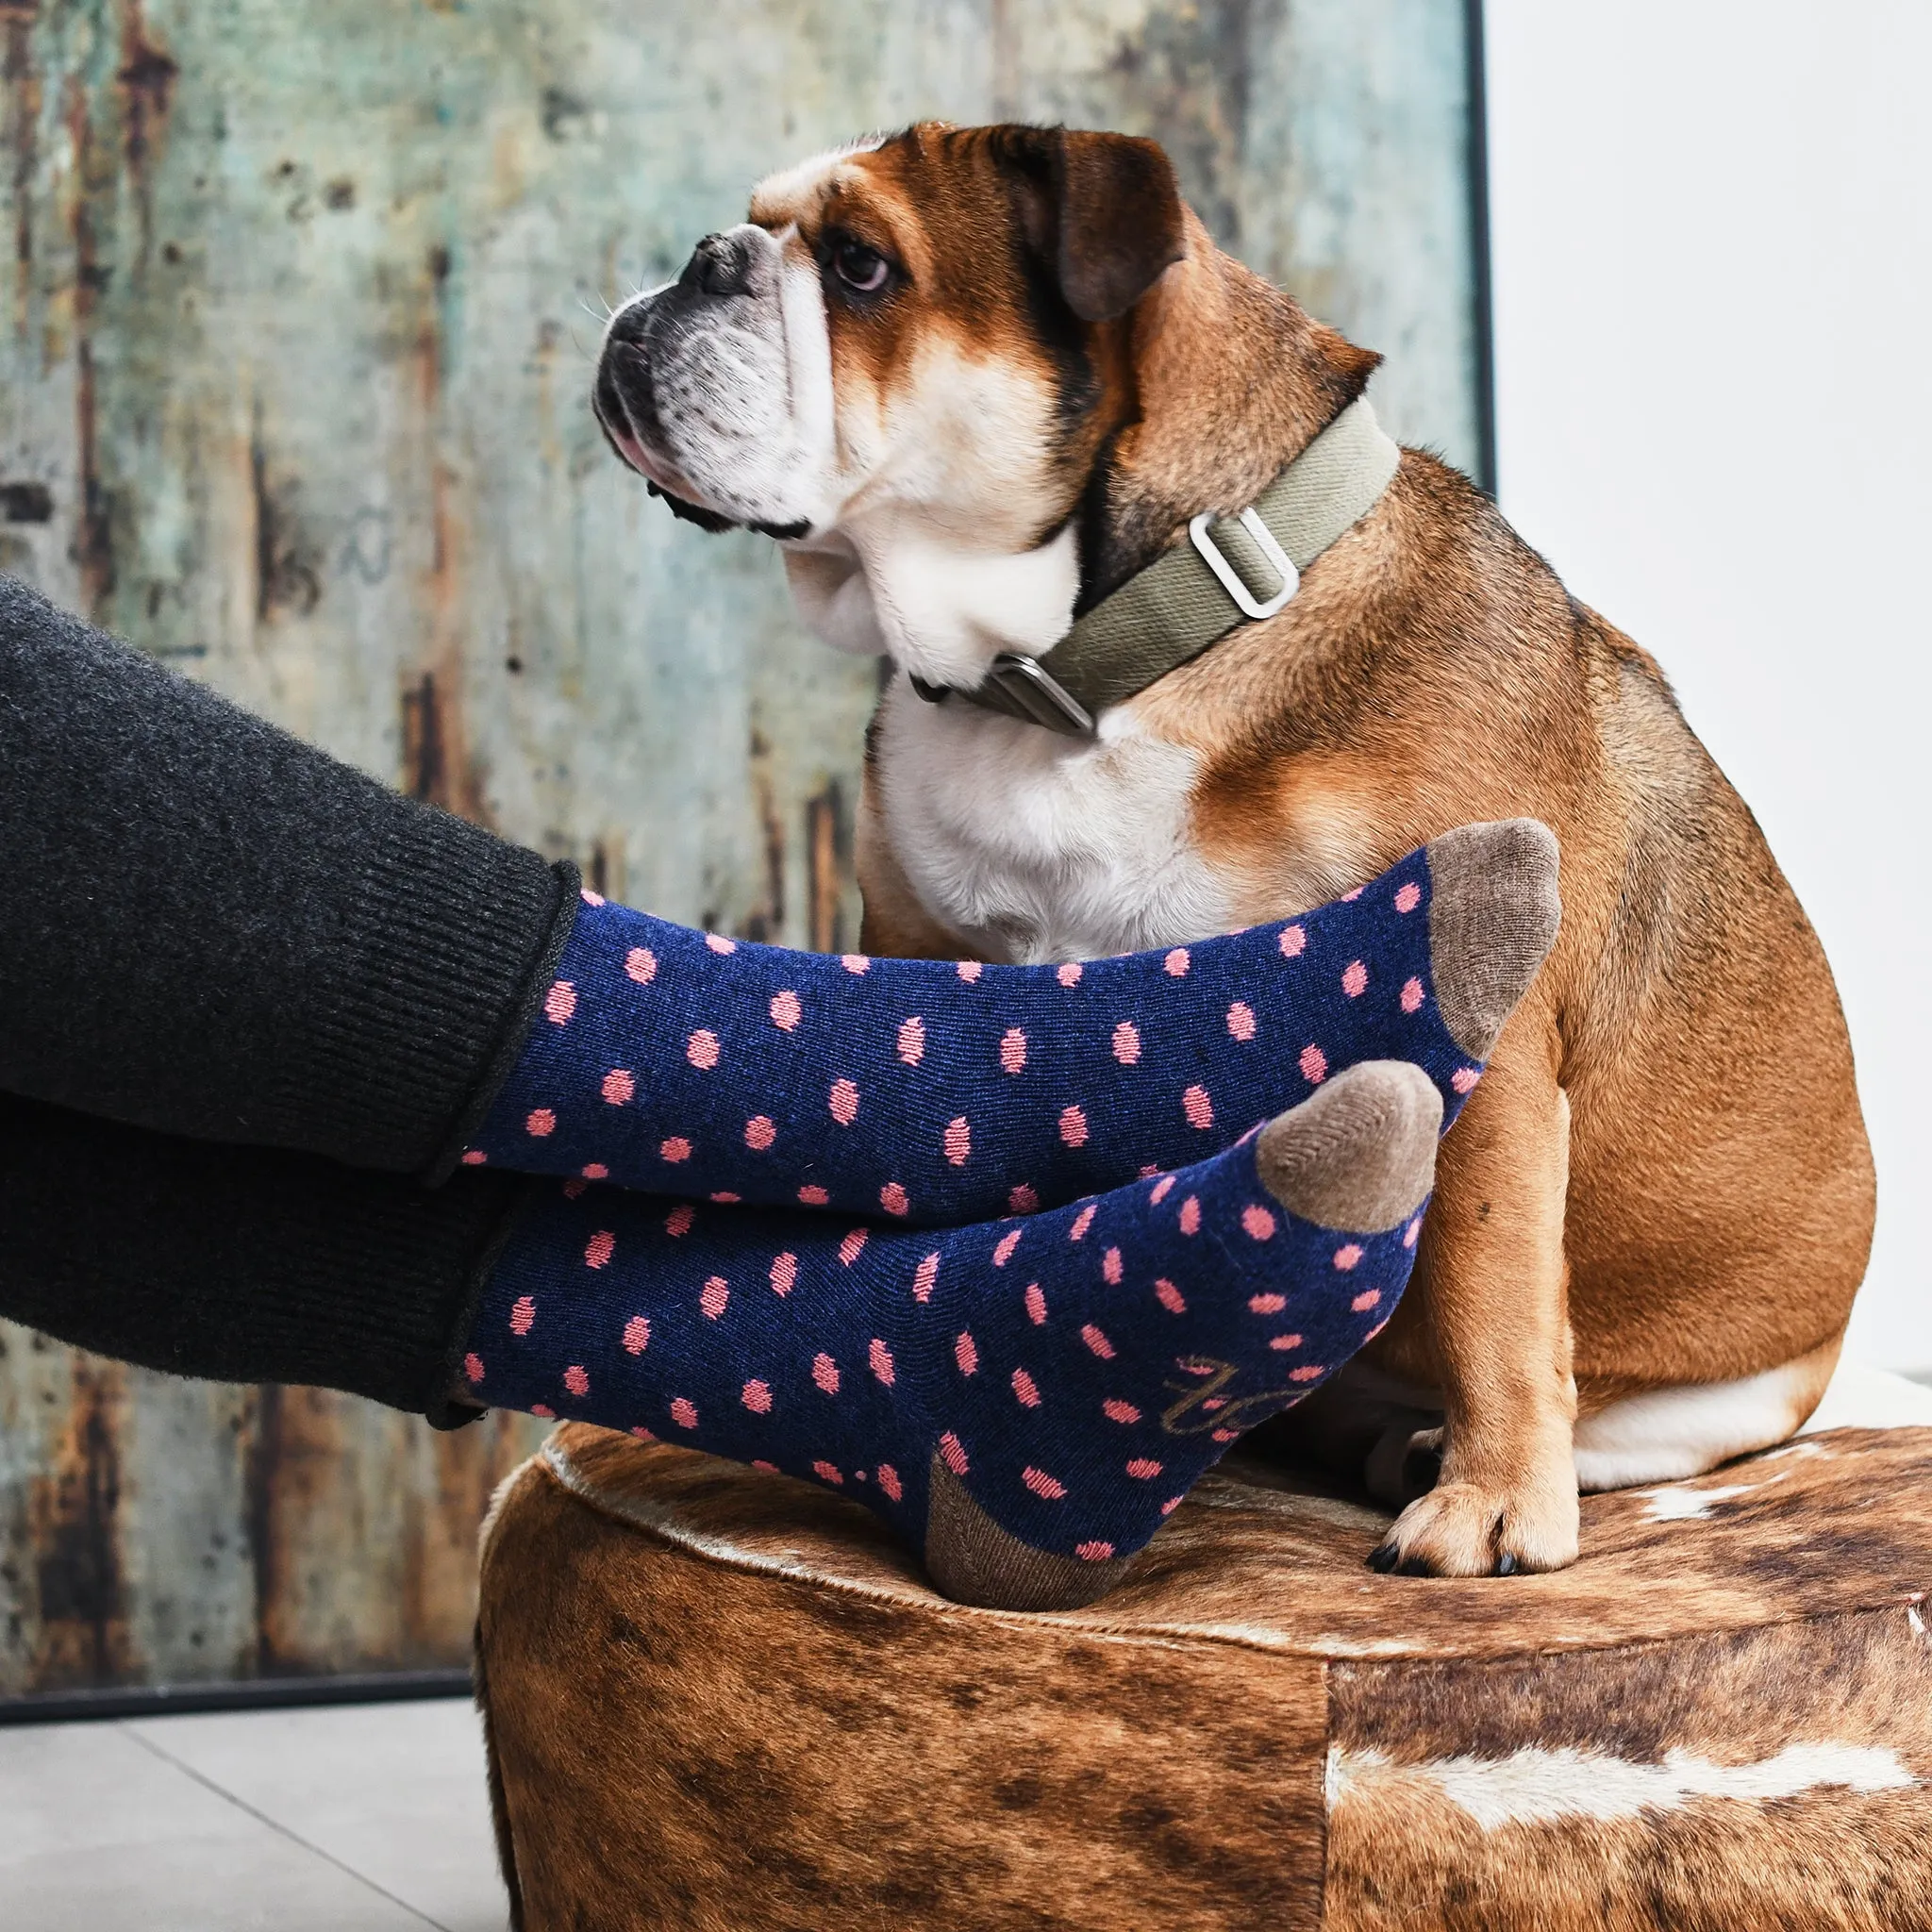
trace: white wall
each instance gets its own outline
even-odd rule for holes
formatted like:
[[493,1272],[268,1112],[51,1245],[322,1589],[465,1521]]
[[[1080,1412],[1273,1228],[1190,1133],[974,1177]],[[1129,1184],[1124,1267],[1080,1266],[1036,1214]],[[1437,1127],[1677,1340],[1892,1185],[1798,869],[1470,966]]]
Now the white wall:
[[1851,1354],[1891,1368],[1932,1368],[1932,884],[1924,806],[1932,745],[1932,6],[1925,0],[1491,0],[1487,7],[1500,484],[1505,510],[1580,595],[1661,658],[1694,725],[1753,808],[1824,941],[1848,1013],[1880,1176],[1879,1237],[1852,1332]]

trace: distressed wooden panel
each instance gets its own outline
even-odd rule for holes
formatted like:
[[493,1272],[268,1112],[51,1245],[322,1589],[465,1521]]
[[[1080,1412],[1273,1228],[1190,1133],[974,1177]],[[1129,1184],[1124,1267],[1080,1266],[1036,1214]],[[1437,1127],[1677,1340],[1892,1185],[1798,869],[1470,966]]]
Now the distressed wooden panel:
[[[606,892],[744,934],[835,948],[855,927],[848,817],[873,674],[803,639],[761,539],[708,539],[672,520],[605,454],[585,400],[605,303],[675,270],[698,234],[741,218],[747,185],[767,168],[856,131],[924,115],[1054,118],[1155,133],[1174,154],[1191,198],[1224,242],[1391,358],[1375,393],[1396,431],[1473,465],[1477,451],[1462,0],[0,0],[8,207],[0,236],[0,565],[376,774],[584,866]],[[526,1424],[499,1420],[452,1439],[335,1395],[192,1386],[104,1364],[9,1330],[0,1337],[0,1690],[455,1662],[463,1656],[473,1600],[472,1531],[491,1481],[528,1440]]]

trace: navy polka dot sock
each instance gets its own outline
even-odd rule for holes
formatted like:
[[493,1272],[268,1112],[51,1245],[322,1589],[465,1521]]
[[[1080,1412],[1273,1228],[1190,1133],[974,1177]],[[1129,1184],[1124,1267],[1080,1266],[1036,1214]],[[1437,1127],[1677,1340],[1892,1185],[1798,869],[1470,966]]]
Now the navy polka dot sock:
[[1335,1075],[1301,1106],[1209,1160],[1028,1218],[932,1232],[844,1224],[820,1214],[677,1204],[574,1179],[544,1196],[517,1230],[487,1287],[463,1367],[475,1400],[602,1423],[821,1482],[869,1504],[924,1556],[929,1574],[954,1598],[1014,1608],[1067,1607],[1103,1594],[1197,1478],[1238,1435],[1309,1392],[1381,1327],[1407,1282],[1432,1170],[1442,1103],[1415,1066],[1377,1060]]
[[1413,1061],[1437,1084],[1451,1120],[1556,934],[1556,841],[1534,820],[1463,827],[1433,841],[1347,897],[1291,920],[1172,949],[1078,964],[1029,967],[809,955],[698,933],[589,896],[522,1057],[464,1159],[719,1200],[800,1204],[938,1225],[1027,1211],[1202,1158],[1309,1094],[1340,1069],[1371,1057]]

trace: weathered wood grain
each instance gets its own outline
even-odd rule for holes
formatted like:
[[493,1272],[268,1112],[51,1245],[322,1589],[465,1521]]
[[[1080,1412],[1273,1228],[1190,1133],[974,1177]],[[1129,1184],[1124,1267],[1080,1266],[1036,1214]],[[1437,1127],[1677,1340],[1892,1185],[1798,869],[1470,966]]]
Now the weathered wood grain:
[[[751,180],[818,144],[916,116],[1063,118],[1158,135],[1218,238],[1391,358],[1374,391],[1393,428],[1472,464],[1477,448],[1460,0],[0,0],[7,219],[0,225],[0,565],[369,771],[584,866],[604,891],[734,932],[834,948],[856,930],[848,816],[873,673],[803,639],[761,539],[708,539],[671,520],[606,454],[585,403],[605,304],[674,270],[698,234],[739,219]],[[195,1387],[98,1363],[8,1330],[0,1361],[0,1690],[459,1661],[472,1615],[471,1532],[492,1476],[520,1454],[525,1425],[496,1422],[452,1441],[336,1396]]]

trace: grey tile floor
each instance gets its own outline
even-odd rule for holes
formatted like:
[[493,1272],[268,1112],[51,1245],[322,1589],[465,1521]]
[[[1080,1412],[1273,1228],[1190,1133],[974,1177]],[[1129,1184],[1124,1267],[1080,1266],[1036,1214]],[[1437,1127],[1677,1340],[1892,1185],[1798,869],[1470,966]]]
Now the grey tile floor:
[[466,1700],[431,1701],[0,1728],[0,1925],[9,1932],[502,1932],[507,1918],[491,1830],[478,1717]]

